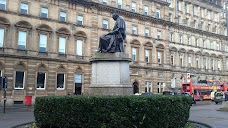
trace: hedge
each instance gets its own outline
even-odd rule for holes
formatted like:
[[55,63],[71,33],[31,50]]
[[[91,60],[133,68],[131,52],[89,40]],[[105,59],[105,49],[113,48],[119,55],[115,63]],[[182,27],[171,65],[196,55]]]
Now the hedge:
[[191,101],[190,97],[182,96],[47,96],[45,97],[37,97],[35,102],[34,109],[34,114],[37,125],[41,128],[106,128],[181,128],[185,126],[189,117],[189,113]]

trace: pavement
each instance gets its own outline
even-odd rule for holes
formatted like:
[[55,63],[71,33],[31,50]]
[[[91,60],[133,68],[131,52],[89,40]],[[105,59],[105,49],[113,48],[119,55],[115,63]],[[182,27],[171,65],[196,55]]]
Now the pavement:
[[6,106],[6,112],[4,115],[3,110],[3,106],[0,106],[0,128],[12,128],[14,126],[21,124],[32,122],[36,121],[35,120],[33,113],[33,106],[17,105],[13,105],[15,106]]

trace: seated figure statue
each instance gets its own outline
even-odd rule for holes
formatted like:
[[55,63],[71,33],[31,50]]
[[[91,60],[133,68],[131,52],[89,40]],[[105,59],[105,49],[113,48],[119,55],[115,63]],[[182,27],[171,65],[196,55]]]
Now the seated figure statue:
[[124,41],[126,37],[126,27],[124,19],[118,15],[117,11],[115,10],[112,15],[112,18],[116,21],[112,32],[109,33],[100,37],[99,45],[98,50],[97,52],[104,53],[111,53],[120,52],[124,52]]

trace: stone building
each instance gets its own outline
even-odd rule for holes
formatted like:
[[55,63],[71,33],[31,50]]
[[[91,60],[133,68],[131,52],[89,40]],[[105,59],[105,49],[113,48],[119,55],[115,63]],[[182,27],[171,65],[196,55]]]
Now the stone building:
[[[228,51],[225,32],[225,19],[223,16],[221,2],[216,3],[208,2],[206,5],[196,0],[192,1],[186,0],[181,1],[171,0],[65,0],[0,0],[0,75],[8,77],[7,99],[7,103],[23,103],[25,96],[30,95],[34,98],[38,96],[55,95],[80,94],[84,94],[88,93],[91,79],[91,64],[89,60],[97,50],[98,41],[100,36],[110,32],[115,23],[111,16],[112,9],[118,9],[119,14],[125,19],[127,27],[127,35],[125,45],[125,50],[133,60],[130,64],[130,73],[131,83],[134,89],[134,93],[141,92],[149,92],[160,93],[165,90],[175,89],[180,87],[180,83],[185,77],[187,72],[189,72],[198,79],[213,79],[211,78],[226,80],[227,76],[226,71],[228,62],[224,53]],[[204,9],[203,25],[199,26],[202,21],[200,8]],[[189,14],[185,12],[185,3],[188,3],[188,8]],[[207,15],[210,11],[210,20]],[[187,25],[184,21],[188,18]],[[4,93],[0,92],[1,98]],[[176,7],[180,7],[178,12]]]
[[220,0],[168,0],[169,4],[169,21],[173,22],[169,27],[170,36],[169,37],[170,59],[172,70],[171,87],[175,88],[179,85],[184,81],[186,81],[186,72],[190,73],[192,81],[195,82],[199,80],[213,80],[227,81],[227,75],[228,65],[227,54],[228,50],[227,37],[226,16],[224,12],[223,5],[221,5],[225,3]]

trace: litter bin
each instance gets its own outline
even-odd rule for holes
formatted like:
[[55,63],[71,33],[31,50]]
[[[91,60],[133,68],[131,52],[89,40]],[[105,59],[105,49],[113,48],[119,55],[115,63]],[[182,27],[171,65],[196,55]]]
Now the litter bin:
[[32,96],[25,96],[25,105],[32,105]]

